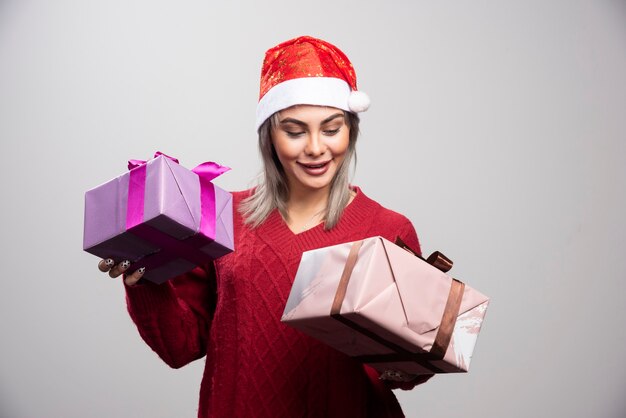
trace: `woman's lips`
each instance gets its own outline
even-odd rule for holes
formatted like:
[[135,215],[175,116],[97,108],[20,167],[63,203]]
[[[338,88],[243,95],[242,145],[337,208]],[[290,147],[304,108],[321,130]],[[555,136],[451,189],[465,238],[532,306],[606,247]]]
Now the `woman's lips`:
[[328,171],[330,160],[325,162],[313,163],[306,163],[296,162],[308,174],[314,176],[320,176],[324,174]]

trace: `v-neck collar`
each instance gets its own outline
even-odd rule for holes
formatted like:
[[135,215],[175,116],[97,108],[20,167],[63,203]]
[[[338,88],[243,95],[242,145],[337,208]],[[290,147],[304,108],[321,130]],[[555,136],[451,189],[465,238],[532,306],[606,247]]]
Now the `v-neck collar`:
[[282,251],[290,252],[294,250],[298,253],[333,243],[337,243],[341,241],[341,237],[348,236],[349,231],[353,229],[359,222],[360,217],[357,215],[363,211],[363,205],[367,206],[368,199],[358,187],[354,186],[352,188],[356,193],[355,197],[345,208],[339,221],[335,227],[330,230],[324,230],[324,223],[320,223],[313,227],[298,233],[293,232],[289,227],[278,210],[274,209],[263,224],[259,228],[259,234],[267,235],[268,240],[274,242],[280,247]]

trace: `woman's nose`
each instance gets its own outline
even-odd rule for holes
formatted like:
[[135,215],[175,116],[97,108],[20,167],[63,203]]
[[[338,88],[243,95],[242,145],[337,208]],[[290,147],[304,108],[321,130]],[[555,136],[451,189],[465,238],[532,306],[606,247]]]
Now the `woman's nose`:
[[321,136],[321,132],[312,132],[308,137],[304,152],[308,155],[313,156],[317,156],[321,155],[326,151],[326,147]]

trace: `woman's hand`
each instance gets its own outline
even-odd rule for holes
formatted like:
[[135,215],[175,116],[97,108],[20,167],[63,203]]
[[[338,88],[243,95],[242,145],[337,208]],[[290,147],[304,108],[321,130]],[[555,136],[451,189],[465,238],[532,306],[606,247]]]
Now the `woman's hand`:
[[407,382],[414,379],[417,376],[415,375],[408,374],[401,371],[393,370],[387,370],[380,374],[380,380],[386,380],[400,382]]
[[[98,264],[98,267],[101,272],[107,272],[111,278],[116,278],[123,274],[127,271],[131,264],[129,260],[125,260],[115,265],[114,260],[110,258],[101,260]],[[136,284],[141,278],[145,272],[145,267],[141,267],[132,273],[125,276],[124,281],[126,285],[132,286]]]
[[420,384],[425,382],[435,375],[434,374],[416,375],[404,373],[405,372],[394,370],[387,370],[380,374],[380,380],[386,380],[396,382],[410,382],[416,384]]

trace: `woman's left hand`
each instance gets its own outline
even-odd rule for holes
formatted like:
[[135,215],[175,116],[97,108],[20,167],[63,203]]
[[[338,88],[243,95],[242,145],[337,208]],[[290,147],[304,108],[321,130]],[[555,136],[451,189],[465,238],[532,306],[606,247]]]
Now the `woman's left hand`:
[[380,379],[385,380],[397,382],[411,382],[417,384],[423,383],[430,379],[435,374],[417,375],[409,374],[401,371],[393,370],[387,370],[380,374]]
[[380,380],[386,380],[400,382],[407,382],[417,377],[414,375],[395,370],[387,370],[380,374]]

